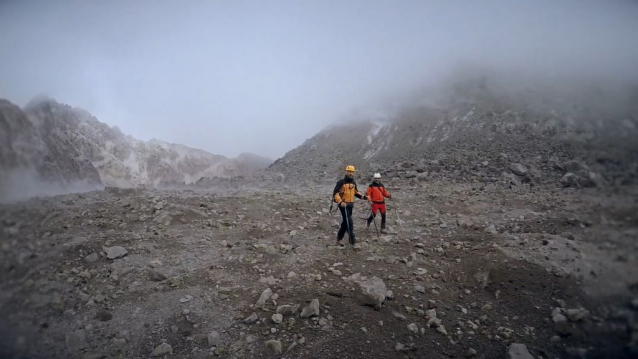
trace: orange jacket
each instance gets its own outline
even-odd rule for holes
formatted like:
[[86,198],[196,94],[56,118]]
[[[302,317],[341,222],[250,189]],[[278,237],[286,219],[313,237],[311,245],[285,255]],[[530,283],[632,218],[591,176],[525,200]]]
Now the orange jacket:
[[356,182],[351,178],[346,177],[338,181],[333,191],[333,198],[334,202],[339,203],[344,202],[349,203],[353,203],[355,197],[360,199],[364,199],[364,195],[360,192],[358,190]]
[[391,198],[391,196],[385,189],[383,184],[379,183],[373,183],[368,186],[366,193],[369,200],[376,203],[384,203],[384,198]]

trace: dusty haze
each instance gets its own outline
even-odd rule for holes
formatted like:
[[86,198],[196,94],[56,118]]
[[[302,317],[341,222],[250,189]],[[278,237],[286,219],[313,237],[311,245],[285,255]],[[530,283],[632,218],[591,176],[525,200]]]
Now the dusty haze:
[[634,1],[497,1],[468,3],[387,1],[363,2],[322,1],[312,2],[216,2],[118,1],[104,2],[58,1],[7,1],[0,3],[0,95],[22,106],[40,93],[95,113],[98,119],[142,140],[157,138],[232,157],[250,151],[276,159],[330,123],[357,113],[373,115],[414,95],[415,91],[433,84],[461,68],[486,69],[492,73],[516,74],[516,84],[532,79],[561,87],[600,82],[622,96],[631,96],[631,82],[637,79],[638,47],[638,3]]

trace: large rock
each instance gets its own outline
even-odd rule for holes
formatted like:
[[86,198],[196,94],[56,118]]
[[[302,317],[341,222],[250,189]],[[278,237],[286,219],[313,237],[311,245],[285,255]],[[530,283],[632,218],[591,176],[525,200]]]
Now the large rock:
[[524,177],[528,175],[528,170],[524,165],[517,163],[510,163],[508,167],[510,171],[518,176]]
[[127,255],[128,253],[126,249],[120,246],[115,246],[111,247],[105,247],[103,248],[107,255],[107,258],[112,260],[116,259],[121,258]]
[[362,305],[371,305],[377,310],[381,309],[382,304],[386,297],[387,289],[385,283],[379,277],[375,277],[366,280],[362,280],[356,283],[355,297],[358,302]]
[[529,352],[526,346],[526,345],[518,343],[513,343],[509,346],[506,358],[509,359],[534,359],[534,358]]
[[267,288],[267,289],[263,291],[258,300],[256,304],[257,307],[263,307],[268,299],[272,296],[272,290],[269,288]]
[[314,316],[318,316],[320,313],[320,307],[319,300],[317,299],[313,299],[310,304],[303,309],[300,315],[300,317],[305,318]]

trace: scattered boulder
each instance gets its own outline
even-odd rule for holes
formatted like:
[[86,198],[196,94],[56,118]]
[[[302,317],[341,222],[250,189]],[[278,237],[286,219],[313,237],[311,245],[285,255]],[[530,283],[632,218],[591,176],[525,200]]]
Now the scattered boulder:
[[252,324],[256,322],[259,318],[256,313],[252,313],[250,316],[244,319],[244,323],[247,324]]
[[576,322],[581,321],[589,317],[589,311],[583,308],[580,308],[576,309],[568,309],[566,312],[567,317],[572,321]]
[[523,165],[519,163],[510,163],[508,167],[511,172],[518,176],[525,177],[528,173],[528,169]]
[[108,259],[112,260],[124,257],[128,254],[128,251],[124,248],[120,246],[114,246],[112,247],[107,247],[103,248],[106,253]]
[[387,289],[385,284],[381,278],[374,277],[366,280],[362,280],[356,283],[355,296],[356,300],[362,305],[369,305],[373,306],[376,310],[380,310],[382,304],[386,298]]
[[93,253],[88,255],[83,259],[87,262],[90,263],[97,262],[95,261],[99,260],[99,255],[97,253]]
[[526,346],[526,345],[518,343],[513,343],[509,346],[506,358],[509,359],[534,359],[534,358],[528,350]]
[[271,318],[273,322],[277,324],[281,324],[283,321],[283,315],[281,314],[273,314]]
[[267,348],[277,354],[282,354],[283,350],[282,349],[282,345],[281,341],[277,340],[268,340],[265,344]]
[[87,347],[85,332],[84,330],[77,330],[79,331],[72,332],[67,334],[65,339],[67,350],[71,352],[76,352]]
[[573,173],[565,173],[560,180],[561,185],[564,187],[579,187],[579,177]]
[[163,343],[161,344],[155,348],[151,354],[152,357],[160,357],[169,354],[173,354],[173,351],[172,346],[167,343]]
[[159,272],[154,270],[148,270],[149,278],[151,281],[160,282],[166,280],[167,278],[166,276]]
[[220,338],[220,334],[216,331],[211,331],[213,332],[209,333],[207,338],[209,347],[214,347],[219,346],[220,342],[221,342]]
[[319,300],[317,299],[313,299],[310,304],[303,309],[299,317],[306,318],[314,316],[318,316],[320,313],[320,307]]
[[256,307],[263,307],[268,299],[272,296],[272,291],[269,287],[262,292],[262,293],[256,304]]

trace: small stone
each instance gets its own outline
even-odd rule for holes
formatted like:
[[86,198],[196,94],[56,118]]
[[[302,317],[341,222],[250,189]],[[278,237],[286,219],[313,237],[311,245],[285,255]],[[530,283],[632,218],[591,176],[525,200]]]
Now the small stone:
[[216,331],[212,331],[212,332],[208,334],[208,339],[207,337],[209,347],[215,347],[219,345],[220,343],[220,334]]
[[313,299],[310,304],[303,309],[301,315],[300,313],[300,317],[305,318],[311,317],[314,316],[318,316],[320,313],[320,307],[319,300],[317,299]]
[[160,357],[169,354],[173,354],[172,346],[167,343],[163,343],[161,344],[155,348],[151,354],[152,357]]
[[418,334],[419,329],[417,325],[414,323],[412,323],[407,326],[407,328],[414,334]]
[[277,354],[282,354],[282,345],[281,341],[277,340],[270,340],[266,342],[266,347],[271,350]]
[[466,357],[470,358],[471,357],[475,357],[477,354],[476,350],[472,348],[469,348],[468,352],[466,353]]
[[271,318],[273,322],[277,324],[281,324],[283,321],[283,315],[281,314],[273,314]]
[[125,346],[127,341],[124,339],[113,338],[113,343],[115,347],[120,348],[124,347]]

